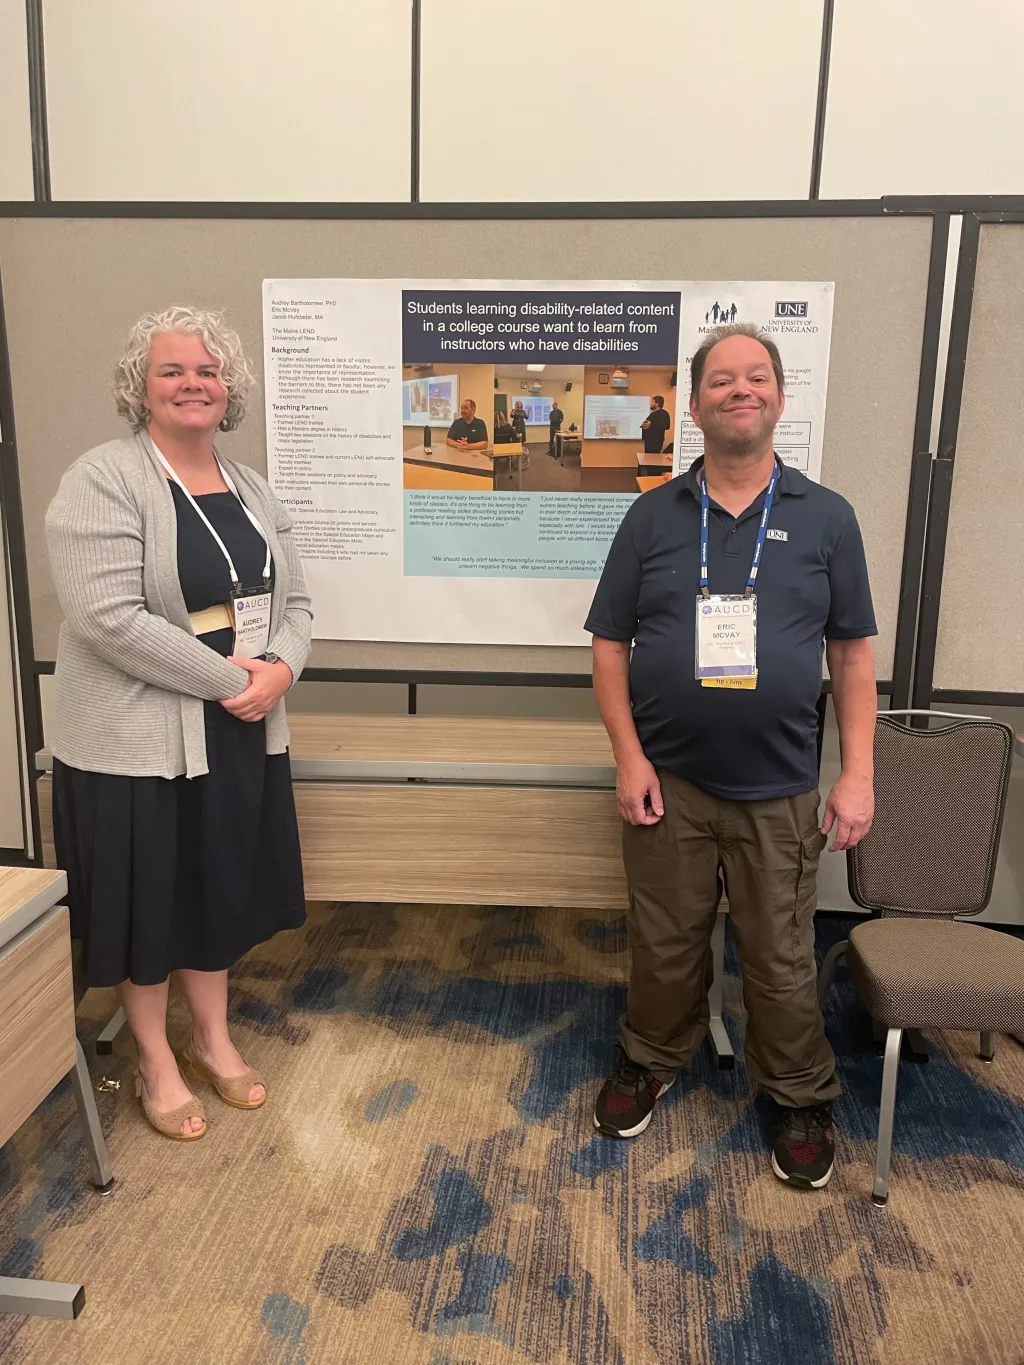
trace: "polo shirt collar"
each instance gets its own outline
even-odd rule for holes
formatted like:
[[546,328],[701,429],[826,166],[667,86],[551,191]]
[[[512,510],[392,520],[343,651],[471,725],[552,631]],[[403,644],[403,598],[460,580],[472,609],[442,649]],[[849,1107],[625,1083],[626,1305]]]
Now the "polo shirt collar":
[[[776,489],[776,496],[806,496],[806,478],[797,470],[780,461],[781,472]],[[680,481],[679,489],[680,495],[688,494],[698,500],[700,496],[699,484],[697,476],[704,463],[704,458],[702,454],[692,462],[684,477]]]

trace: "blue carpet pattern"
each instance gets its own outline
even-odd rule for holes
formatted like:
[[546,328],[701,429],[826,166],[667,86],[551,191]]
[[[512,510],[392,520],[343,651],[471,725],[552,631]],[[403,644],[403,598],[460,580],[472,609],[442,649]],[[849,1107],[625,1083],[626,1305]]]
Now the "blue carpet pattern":
[[[707,1043],[635,1143],[595,1137],[590,1119],[596,1091],[613,1060],[616,1022],[624,1006],[627,951],[622,917],[573,911],[347,904],[312,906],[306,926],[258,948],[233,973],[233,1031],[248,1059],[268,1076],[271,1101],[255,1114],[229,1110],[204,1092],[211,1132],[199,1144],[169,1144],[146,1127],[131,1093],[131,1040],[92,1069],[122,1087],[97,1095],[119,1185],[107,1200],[92,1195],[68,1085],[62,1085],[0,1152],[0,1272],[85,1281],[88,1305],[77,1323],[0,1318],[0,1359],[13,1365],[133,1365],[137,1362],[415,1365],[1023,1365],[1024,1352],[1024,1048],[1000,1038],[992,1066],[978,1061],[976,1037],[933,1035],[928,1065],[901,1065],[890,1206],[881,1212],[869,1203],[881,1072],[867,1021],[841,968],[825,1012],[842,1082],[837,1176],[823,1193],[790,1191],[771,1176],[765,1141],[766,1106],[754,1095],[742,1060],[742,986],[729,945],[726,1020],[739,1055],[735,1071],[720,1071]],[[113,1009],[110,992],[91,992],[82,1006],[83,1037],[93,1037]],[[819,954],[850,928],[838,917],[818,916]],[[171,1018],[181,1042],[189,1026],[178,1001]]]

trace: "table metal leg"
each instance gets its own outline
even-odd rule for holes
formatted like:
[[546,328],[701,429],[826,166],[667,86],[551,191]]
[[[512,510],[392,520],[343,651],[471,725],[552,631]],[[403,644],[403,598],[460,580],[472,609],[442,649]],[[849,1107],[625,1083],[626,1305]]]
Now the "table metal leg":
[[726,912],[719,910],[712,936],[712,951],[714,967],[714,978],[708,995],[709,1011],[709,1031],[720,1069],[734,1069],[735,1055],[723,1020],[725,924]]
[[115,1041],[118,1035],[126,1026],[127,1022],[124,1010],[120,1007],[97,1037],[96,1044],[96,1052],[101,1055],[108,1055],[113,1053]]
[[0,1277],[0,1313],[5,1313],[73,1319],[79,1315],[85,1303],[85,1291],[81,1284],[45,1281],[22,1278]]
[[107,1194],[113,1188],[114,1178],[100,1122],[84,1052],[81,1043],[76,1042],[77,1060],[71,1074],[76,1103],[91,1167],[93,1183],[98,1193]]
[[[82,1284],[0,1276],[0,1313],[71,1319],[77,1318],[85,1305],[85,1290]],[[114,1180],[98,1114],[82,1044],[76,1040],[76,1062],[71,1075],[78,1113],[81,1120],[94,1183],[98,1193],[106,1194],[113,1188]]]

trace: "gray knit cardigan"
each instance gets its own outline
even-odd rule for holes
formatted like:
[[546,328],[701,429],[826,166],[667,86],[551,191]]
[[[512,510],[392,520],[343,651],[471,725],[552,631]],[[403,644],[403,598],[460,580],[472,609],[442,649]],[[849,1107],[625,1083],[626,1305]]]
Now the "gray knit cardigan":
[[[195,638],[178,579],[176,511],[169,484],[147,437],[142,434],[106,443],[84,454],[65,474],[46,516],[46,533],[54,581],[63,612],[56,666],[56,702],[50,744],[55,757],[78,769],[131,776],[196,777],[208,772],[203,701],[228,699],[243,690],[249,675]],[[263,478],[248,467],[220,458],[267,536],[276,566],[269,651],[286,662],[297,680],[305,663],[311,643],[311,606],[287,514]],[[267,754],[284,753],[290,741],[283,700],[265,718]]]

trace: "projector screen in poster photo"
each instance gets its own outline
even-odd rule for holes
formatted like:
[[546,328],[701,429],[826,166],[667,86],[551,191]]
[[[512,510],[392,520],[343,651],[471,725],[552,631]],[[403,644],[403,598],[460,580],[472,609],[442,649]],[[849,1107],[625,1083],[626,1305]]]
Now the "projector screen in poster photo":
[[459,389],[458,376],[454,374],[436,375],[426,374],[421,377],[403,380],[402,392],[403,412],[403,426],[422,426],[428,423],[451,423],[459,414]]
[[605,394],[588,394],[585,399],[584,414],[584,437],[589,440],[630,440],[635,442],[641,439],[641,426],[650,416],[651,401],[649,396],[609,393]]

